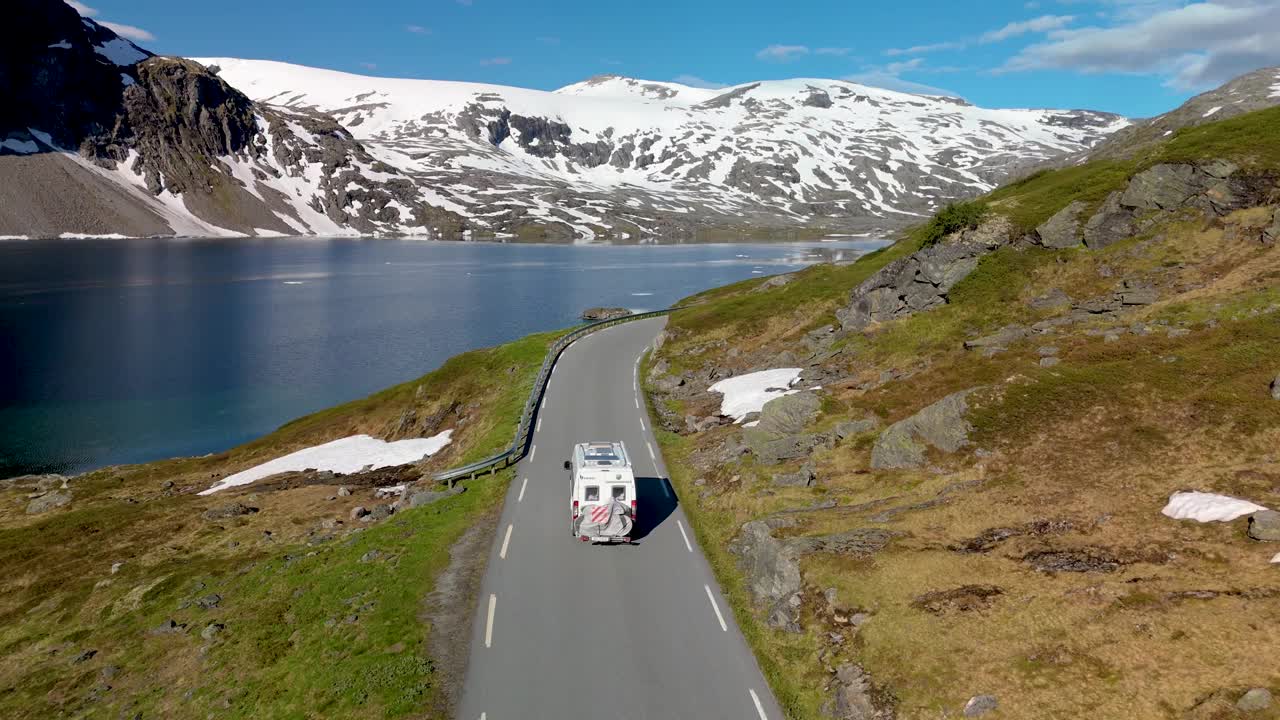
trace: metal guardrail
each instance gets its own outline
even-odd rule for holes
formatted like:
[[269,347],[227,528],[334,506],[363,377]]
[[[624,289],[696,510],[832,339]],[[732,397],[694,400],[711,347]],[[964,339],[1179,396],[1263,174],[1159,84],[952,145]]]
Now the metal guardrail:
[[535,413],[544,394],[555,364],[562,352],[573,342],[599,330],[628,322],[662,316],[683,308],[674,307],[662,310],[634,314],[619,318],[597,322],[580,327],[561,337],[550,347],[539,371],[523,411],[511,445],[507,449],[492,456],[470,464],[433,474],[433,479],[440,482],[449,482],[451,486],[453,481],[464,478],[472,478],[486,471],[493,473],[516,463],[523,458],[529,445]]

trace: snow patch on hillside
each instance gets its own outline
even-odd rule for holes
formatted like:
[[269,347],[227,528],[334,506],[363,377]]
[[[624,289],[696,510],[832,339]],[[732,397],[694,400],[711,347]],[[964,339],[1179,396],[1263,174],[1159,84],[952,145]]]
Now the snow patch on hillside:
[[1267,509],[1249,501],[1218,494],[1199,492],[1177,492],[1172,495],[1161,513],[1173,519],[1192,519],[1203,523],[1212,522],[1226,522]]
[[207,496],[232,487],[245,485],[278,473],[311,469],[348,474],[367,469],[376,469],[416,462],[437,453],[451,442],[452,429],[428,438],[410,439],[388,442],[363,434],[344,438],[294,452],[229,476],[198,494]]
[[789,388],[798,380],[802,370],[798,368],[780,368],[745,374],[719,381],[708,388],[709,392],[715,392],[723,395],[720,411],[721,415],[732,417],[736,423],[740,423],[748,414],[760,412],[765,404],[773,399],[800,391]]

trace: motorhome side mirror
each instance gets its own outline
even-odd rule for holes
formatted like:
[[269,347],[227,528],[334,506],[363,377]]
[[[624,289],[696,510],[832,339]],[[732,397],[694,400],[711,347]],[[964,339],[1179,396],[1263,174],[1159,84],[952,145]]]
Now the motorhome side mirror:
[[571,468],[571,463],[569,460],[565,460],[564,463],[564,469],[568,470],[569,469]]

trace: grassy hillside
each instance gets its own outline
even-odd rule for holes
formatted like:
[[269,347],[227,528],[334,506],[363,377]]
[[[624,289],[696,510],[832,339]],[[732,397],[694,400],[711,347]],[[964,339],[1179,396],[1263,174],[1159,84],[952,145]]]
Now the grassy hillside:
[[[370,524],[352,519],[350,510],[390,502],[374,497],[374,488],[408,481],[429,489],[424,473],[488,455],[508,444],[553,332],[458,356],[419,379],[289,423],[270,435],[217,455],[105,469],[69,480],[70,505],[41,514],[27,515],[29,483],[0,484],[0,565],[6,569],[0,601],[0,716],[11,718],[85,717],[258,718],[443,717],[460,677],[458,643],[469,635],[468,597],[431,595],[442,572],[467,574],[488,550],[486,529],[504,494],[508,472],[466,483],[466,492]],[[334,478],[304,471],[206,497],[195,495],[226,475],[301,448],[362,432],[388,439],[432,434],[453,428],[453,444],[425,464]],[[236,503],[257,511],[215,512]],[[482,540],[459,546],[462,537]]]
[[[1280,249],[1264,235],[1280,197],[1219,216],[1188,208],[1147,214],[1135,235],[1100,250],[1050,250],[1027,242],[1024,235],[1075,200],[1086,203],[1085,219],[1136,174],[1158,163],[1230,161],[1254,177],[1280,177],[1280,108],[1181,131],[1140,160],[1096,162],[1035,175],[994,191],[971,207],[917,227],[888,249],[848,266],[811,268],[776,288],[754,280],[695,296],[698,306],[675,314],[648,378],[651,401],[668,422],[660,441],[692,522],[778,695],[793,718],[820,718],[841,664],[856,663],[871,676],[864,696],[888,717],[956,717],[974,695],[997,697],[996,717],[1280,717],[1277,707],[1246,715],[1234,703],[1248,687],[1280,688],[1275,663],[1260,663],[1274,639],[1262,629],[1280,623],[1280,570],[1268,561],[1280,547],[1246,538],[1244,521],[1204,524],[1167,518],[1159,512],[1172,492],[1201,489],[1280,508],[1280,405],[1267,388],[1280,371]],[[806,367],[804,388],[820,384],[821,409],[803,432],[819,434],[850,420],[876,421],[798,458],[771,465],[743,447],[744,431],[732,424],[692,433],[682,419],[717,414],[721,395],[705,390],[716,378],[773,367]],[[1004,217],[1014,227],[1009,244],[983,257],[940,306],[843,333],[836,316],[855,287],[882,267],[935,241],[956,242],[947,232]],[[755,571],[730,549],[748,521],[784,521],[773,534],[783,542],[881,532],[890,540],[875,551],[823,550],[803,554],[797,633],[780,626],[749,592]],[[955,453],[929,448],[923,466],[901,469],[873,468],[870,454],[885,428],[954,393],[973,389],[964,418],[968,443]],[[809,488],[774,481],[808,464],[816,479]],[[1015,327],[990,353],[964,342]],[[1151,290],[1151,302],[1121,304],[1116,295],[1137,286]]]

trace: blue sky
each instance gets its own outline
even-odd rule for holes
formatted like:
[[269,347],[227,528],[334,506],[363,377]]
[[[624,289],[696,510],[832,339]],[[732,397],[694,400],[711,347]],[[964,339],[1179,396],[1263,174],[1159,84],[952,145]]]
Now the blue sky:
[[895,0],[891,2],[719,0],[651,0],[643,2],[468,0],[221,0],[215,3],[176,3],[171,0],[88,0],[84,13],[113,24],[147,48],[163,54],[271,59],[375,75],[476,81],[552,89],[601,73],[696,84],[729,84],[792,77],[844,78],[897,89],[948,92],[983,106],[1090,108],[1146,117],[1168,110],[1193,94],[1257,67],[1280,64],[1280,3],[1275,0]]

